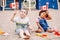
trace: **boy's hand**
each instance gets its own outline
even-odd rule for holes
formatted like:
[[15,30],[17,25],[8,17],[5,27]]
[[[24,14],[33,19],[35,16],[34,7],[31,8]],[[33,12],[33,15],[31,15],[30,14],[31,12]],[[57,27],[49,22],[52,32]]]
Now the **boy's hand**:
[[14,13],[14,17],[16,14],[17,13]]
[[14,18],[16,14],[17,13],[14,13],[12,18],[11,19],[12,22]]

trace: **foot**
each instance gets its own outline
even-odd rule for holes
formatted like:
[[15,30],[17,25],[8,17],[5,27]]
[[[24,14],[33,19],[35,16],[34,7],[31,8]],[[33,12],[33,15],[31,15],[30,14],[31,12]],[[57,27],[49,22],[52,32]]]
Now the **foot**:
[[27,36],[23,39],[29,39],[31,37],[29,35],[25,35]]
[[23,39],[26,40],[30,40],[28,39]]
[[34,32],[39,33],[41,32],[41,30],[37,30]]

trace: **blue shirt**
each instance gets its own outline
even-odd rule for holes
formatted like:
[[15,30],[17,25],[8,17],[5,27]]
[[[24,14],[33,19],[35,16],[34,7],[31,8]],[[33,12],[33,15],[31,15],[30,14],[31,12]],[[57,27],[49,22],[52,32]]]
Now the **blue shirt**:
[[46,19],[40,18],[38,18],[39,22],[39,23],[44,30],[45,32],[47,30],[49,26],[48,25]]

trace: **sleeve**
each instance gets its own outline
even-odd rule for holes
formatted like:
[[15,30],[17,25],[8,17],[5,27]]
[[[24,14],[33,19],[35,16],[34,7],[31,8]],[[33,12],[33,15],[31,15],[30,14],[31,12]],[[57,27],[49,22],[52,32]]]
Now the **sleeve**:
[[38,18],[37,20],[36,18],[36,22],[39,22]]
[[14,17],[13,21],[16,22],[18,18],[19,17]]
[[27,19],[28,21],[28,26],[31,25],[30,22],[29,18]]

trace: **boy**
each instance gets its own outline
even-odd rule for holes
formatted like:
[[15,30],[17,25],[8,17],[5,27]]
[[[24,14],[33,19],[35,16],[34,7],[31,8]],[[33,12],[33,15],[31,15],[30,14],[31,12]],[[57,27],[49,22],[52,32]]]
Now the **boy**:
[[[16,30],[16,34],[17,32],[20,36],[21,37],[27,39],[31,38],[30,37],[30,34],[28,30],[28,27],[31,28],[29,22],[29,18],[27,17],[28,11],[24,10],[21,10],[20,15],[21,16],[15,17],[16,13],[15,12],[11,20],[11,21],[15,22],[17,27]],[[25,34],[25,35],[24,36],[24,34]]]

